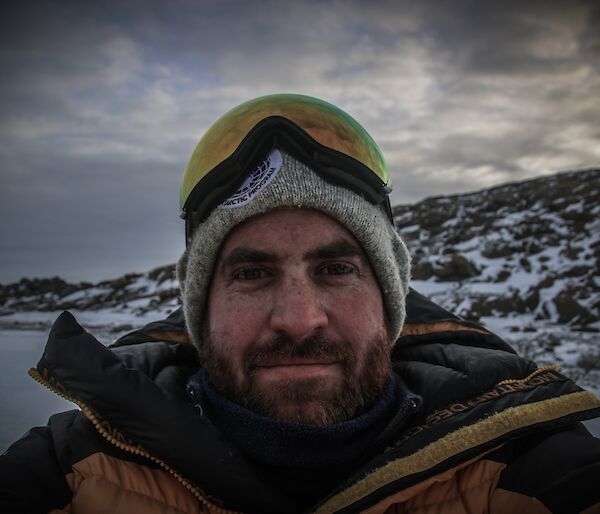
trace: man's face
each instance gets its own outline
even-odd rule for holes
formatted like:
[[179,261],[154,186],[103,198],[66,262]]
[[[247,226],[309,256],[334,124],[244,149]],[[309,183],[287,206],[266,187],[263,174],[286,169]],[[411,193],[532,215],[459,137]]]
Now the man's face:
[[350,232],[333,219],[318,211],[289,208],[277,210],[249,220],[233,229],[222,246],[216,264],[208,299],[208,321],[201,358],[213,385],[228,398],[266,416],[280,420],[318,425],[335,423],[354,417],[376,402],[391,375],[390,344],[384,319],[382,298],[375,276],[363,251]]

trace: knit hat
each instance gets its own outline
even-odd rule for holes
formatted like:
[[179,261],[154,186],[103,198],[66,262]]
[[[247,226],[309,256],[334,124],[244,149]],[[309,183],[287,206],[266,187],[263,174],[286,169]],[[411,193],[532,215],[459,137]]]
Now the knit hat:
[[275,148],[256,169],[250,173],[238,191],[212,211],[208,218],[196,227],[191,241],[177,264],[177,273],[182,294],[183,306],[187,328],[195,347],[201,348],[211,278],[219,251],[229,232],[237,225],[253,217],[281,207],[293,207],[319,210],[335,219],[352,233],[363,249],[377,278],[381,292],[391,341],[395,342],[399,336],[405,317],[405,301],[408,290],[410,271],[410,258],[406,247],[395,230],[383,208],[372,204],[357,194],[344,187],[335,185],[324,180],[307,166],[284,152]]

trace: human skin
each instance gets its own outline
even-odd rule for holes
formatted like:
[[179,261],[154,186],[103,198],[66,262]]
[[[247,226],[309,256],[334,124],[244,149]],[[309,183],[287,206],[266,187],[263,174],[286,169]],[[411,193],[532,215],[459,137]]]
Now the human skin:
[[390,375],[390,345],[384,318],[382,296],[375,276],[365,254],[351,233],[338,222],[320,211],[285,207],[251,219],[234,228],[224,242],[216,262],[208,300],[208,320],[203,357],[209,380],[226,396],[275,419],[313,424],[325,424],[342,421],[356,415],[374,402],[383,389]]

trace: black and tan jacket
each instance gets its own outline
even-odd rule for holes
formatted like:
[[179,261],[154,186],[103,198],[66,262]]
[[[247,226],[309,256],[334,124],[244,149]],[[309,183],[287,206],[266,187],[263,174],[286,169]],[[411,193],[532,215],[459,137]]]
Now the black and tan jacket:
[[[505,342],[477,325],[466,323],[412,291],[408,297],[407,322],[393,355],[394,367],[412,390],[424,398],[422,414],[398,435],[394,444],[357,469],[349,469],[346,479],[307,511],[311,512],[428,513],[472,514],[600,512],[600,440],[591,437],[579,421],[600,415],[600,401],[551,367],[541,368],[515,354]],[[292,513],[305,511],[258,473],[256,467],[221,435],[202,411],[185,399],[185,383],[198,366],[195,350],[188,342],[180,312],[125,337],[108,349],[83,330],[67,312],[56,321],[38,366],[30,372],[33,377],[58,394],[76,403],[81,409],[51,416],[48,426],[31,430],[0,458],[0,512],[127,513],[189,513],[212,512]]]

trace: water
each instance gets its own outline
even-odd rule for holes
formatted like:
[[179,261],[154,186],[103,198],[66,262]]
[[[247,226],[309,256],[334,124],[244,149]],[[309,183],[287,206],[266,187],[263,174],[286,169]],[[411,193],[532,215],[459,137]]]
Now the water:
[[[46,333],[35,331],[9,330],[1,330],[0,336],[0,453],[32,427],[45,425],[50,415],[54,413],[75,408],[73,404],[63,400],[29,377],[27,370],[36,365],[42,353],[47,337]],[[600,418],[585,422],[587,427],[596,437],[600,437]],[[596,390],[595,394],[599,395],[600,391]]]
[[42,426],[47,424],[49,416],[57,412],[76,408],[73,404],[62,399],[35,381],[27,374],[27,370],[36,365],[42,353],[46,342],[47,334],[37,331],[9,330],[1,330],[0,336],[0,453],[34,426]]

